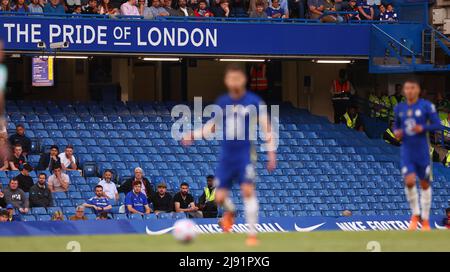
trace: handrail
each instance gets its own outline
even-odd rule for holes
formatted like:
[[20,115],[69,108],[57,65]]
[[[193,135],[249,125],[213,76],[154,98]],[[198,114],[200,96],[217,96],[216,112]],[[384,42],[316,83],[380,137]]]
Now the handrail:
[[439,36],[445,40],[450,43],[450,38],[449,38],[445,35],[439,31],[435,29],[435,28],[430,25],[427,25],[428,28]]
[[413,57],[413,59],[416,53],[409,48],[407,47],[399,41],[384,31],[378,27],[374,25],[372,25],[375,29],[379,31],[384,35],[390,39],[392,41],[398,45],[399,45],[404,49],[408,51],[408,52],[412,54]]

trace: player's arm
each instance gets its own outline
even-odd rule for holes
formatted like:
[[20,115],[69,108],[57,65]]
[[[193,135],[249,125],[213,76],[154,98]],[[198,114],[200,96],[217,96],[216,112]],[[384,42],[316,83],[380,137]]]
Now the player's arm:
[[272,133],[272,128],[267,114],[262,114],[259,119],[259,123],[262,129],[265,136],[265,141],[267,148],[267,157],[268,161],[267,164],[267,168],[269,171],[273,171],[276,167],[276,151],[277,145],[275,141],[277,136]]
[[183,136],[182,143],[184,146],[188,146],[192,144],[193,140],[207,138],[210,134],[215,132],[215,124],[214,119],[210,119],[205,125],[198,129],[187,133]]
[[424,125],[416,125],[413,129],[414,132],[419,133],[426,132],[430,132],[442,129],[443,128],[439,117],[435,107],[434,104],[429,103],[431,104],[427,106],[428,116],[428,121],[430,122]]

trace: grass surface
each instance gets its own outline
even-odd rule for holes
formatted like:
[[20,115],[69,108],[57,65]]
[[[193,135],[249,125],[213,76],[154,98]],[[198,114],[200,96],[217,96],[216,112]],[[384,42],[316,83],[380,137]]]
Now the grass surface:
[[[305,233],[266,233],[260,235],[261,244],[257,247],[249,248],[244,245],[245,236],[241,234],[206,234],[198,236],[194,242],[186,245],[176,242],[170,234],[158,236],[138,235],[70,236],[35,237],[16,237],[0,238],[0,251],[71,251],[66,248],[72,248],[72,244],[67,244],[71,241],[79,242],[81,251],[203,251],[363,251],[371,251],[372,245],[376,248],[378,242],[380,251],[445,251],[450,252],[450,231],[441,230],[424,233],[420,232],[392,231],[386,232],[377,231],[359,232],[328,231]],[[371,240],[376,242],[368,245]]]

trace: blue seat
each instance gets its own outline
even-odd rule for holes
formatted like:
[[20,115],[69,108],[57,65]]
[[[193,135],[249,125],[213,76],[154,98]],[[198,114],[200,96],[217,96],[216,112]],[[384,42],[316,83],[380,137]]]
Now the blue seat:
[[53,214],[58,211],[62,212],[61,211],[63,210],[59,207],[48,207],[47,210],[48,214]]
[[156,214],[152,213],[150,214],[145,214],[144,217],[145,220],[154,220],[158,219],[158,216]]
[[51,220],[51,216],[49,215],[37,215],[37,221],[49,221]]
[[45,208],[41,207],[34,207],[31,209],[31,213],[34,215],[47,214],[47,210]]
[[[22,215],[22,220],[26,222],[35,221],[36,221],[36,219],[35,215],[24,215],[23,217]],[[43,221],[45,220],[40,220]]]
[[66,199],[67,197],[66,193],[64,192],[57,192],[53,193],[53,198],[59,200]]
[[126,214],[114,214],[114,218],[117,220],[128,220],[128,218]]
[[129,219],[134,220],[143,220],[143,219],[142,215],[138,214],[129,214],[128,217]]

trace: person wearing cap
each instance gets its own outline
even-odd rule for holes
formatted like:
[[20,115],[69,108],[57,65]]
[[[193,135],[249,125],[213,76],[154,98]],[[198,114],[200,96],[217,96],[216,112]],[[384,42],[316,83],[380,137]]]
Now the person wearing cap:
[[112,201],[116,202],[119,200],[119,196],[118,191],[116,185],[112,180],[113,174],[111,170],[105,170],[103,174],[103,178],[99,181],[98,185],[102,186],[103,188],[104,196],[105,196]]
[[8,220],[9,222],[16,221],[22,221],[21,218],[21,216],[17,214],[15,214],[15,209],[13,205],[12,204],[8,204],[6,207],[6,210],[8,214]]
[[59,150],[58,146],[54,145],[53,144],[50,148],[50,152],[41,154],[38,165],[37,170],[53,170],[53,166],[57,164],[61,164],[61,160],[58,156],[59,152]]
[[70,217],[69,216],[69,220],[73,221],[88,220],[88,219],[85,215],[85,207],[82,205],[80,205],[76,207],[75,215],[74,215]]
[[21,173],[14,178],[19,182],[19,188],[23,190],[25,192],[29,192],[31,187],[34,185],[33,179],[30,176],[30,172],[33,171],[33,167],[30,164],[26,163],[23,166],[22,170],[19,172]]
[[8,140],[11,146],[16,146],[14,145],[19,144],[23,149],[23,156],[27,156],[31,150],[31,140],[26,136],[25,135],[25,128],[22,124],[18,124],[17,126],[16,124],[16,133],[12,135],[8,138]]
[[59,156],[61,163],[61,165],[63,170],[77,170],[77,166],[76,157],[72,154],[74,153],[73,146],[71,145],[67,145],[64,152],[59,154],[58,158]]
[[29,193],[29,197],[30,207],[45,207],[45,208],[53,206],[53,201],[52,194],[50,190],[47,185],[47,175],[44,173],[40,173],[38,177],[38,182],[31,187]]
[[208,175],[206,179],[207,183],[207,187],[204,188],[204,193],[200,196],[199,201],[199,208],[203,213],[203,217],[206,218],[213,218],[217,217],[218,212],[218,208],[216,203],[215,202],[215,195],[214,176],[212,175]]
[[134,170],[134,177],[131,178],[127,180],[118,188],[118,192],[121,193],[125,193],[125,196],[126,195],[133,190],[133,182],[136,181],[140,183],[141,185],[141,192],[145,194],[147,198],[151,198],[153,191],[152,186],[150,182],[144,175],[143,169],[137,166]]
[[154,211],[156,214],[164,212],[172,212],[174,209],[174,205],[173,198],[170,193],[167,192],[167,187],[166,183],[162,182],[157,185],[157,192],[152,196],[151,201],[153,203],[153,207]]
[[18,209],[22,213],[27,213],[29,210],[29,202],[23,190],[19,188],[18,183],[18,181],[13,178],[10,181],[7,188],[4,189],[2,194],[5,201],[9,206],[10,204],[12,208]]
[[70,184],[70,179],[68,175],[62,172],[62,166],[58,164],[54,166],[53,173],[48,179],[48,186],[51,192],[67,192]]

